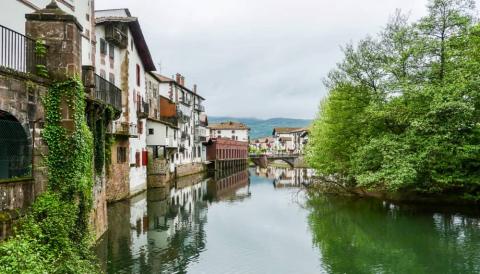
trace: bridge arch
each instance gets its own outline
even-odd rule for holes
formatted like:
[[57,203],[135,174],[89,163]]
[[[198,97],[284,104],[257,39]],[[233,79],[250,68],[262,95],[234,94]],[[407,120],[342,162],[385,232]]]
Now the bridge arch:
[[276,161],[281,161],[287,164],[292,168],[296,167],[295,166],[293,161],[287,158],[279,158],[275,159],[269,160],[269,163],[272,163]]
[[22,124],[15,116],[8,112],[0,110],[0,180],[25,177],[31,176],[32,164],[32,144],[29,130],[28,129],[28,125],[23,126]]

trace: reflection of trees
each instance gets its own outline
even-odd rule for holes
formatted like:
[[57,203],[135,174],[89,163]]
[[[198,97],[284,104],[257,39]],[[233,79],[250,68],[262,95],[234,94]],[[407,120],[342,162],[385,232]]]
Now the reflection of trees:
[[130,203],[127,201],[122,201],[109,206],[108,211],[109,230],[107,232],[108,242],[107,247],[108,267],[109,273],[116,273],[125,268],[130,266],[133,260],[131,249],[131,242],[130,211]]
[[314,244],[320,248],[324,265],[332,273],[480,273],[480,220],[457,215],[447,214],[435,214],[410,210],[401,210],[397,207],[377,200],[360,200],[343,197],[319,197],[308,202],[311,212],[309,216],[309,222],[313,235]]

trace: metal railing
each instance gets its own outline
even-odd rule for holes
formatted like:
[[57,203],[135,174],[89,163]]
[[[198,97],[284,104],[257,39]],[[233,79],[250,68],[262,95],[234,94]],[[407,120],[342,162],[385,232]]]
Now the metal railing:
[[19,72],[36,74],[40,66],[46,66],[46,61],[45,56],[37,52],[37,41],[4,26],[0,24],[0,67],[8,68]]
[[143,100],[139,101],[137,101],[137,116],[140,118],[147,118],[149,114],[149,104],[147,103]]
[[162,121],[166,123],[173,124],[171,125],[177,126],[178,122],[178,118],[176,117],[170,117],[160,116],[160,121]]
[[200,105],[196,104],[195,107],[196,110],[201,112],[205,112],[205,107],[202,105]]
[[123,109],[122,108],[122,96],[121,89],[117,87],[112,83],[107,80],[96,74],[95,75],[95,91],[94,98],[103,102],[111,105],[119,110]]
[[132,123],[123,122],[115,121],[107,131],[107,133],[111,134],[129,136],[137,136],[138,132],[137,125]]

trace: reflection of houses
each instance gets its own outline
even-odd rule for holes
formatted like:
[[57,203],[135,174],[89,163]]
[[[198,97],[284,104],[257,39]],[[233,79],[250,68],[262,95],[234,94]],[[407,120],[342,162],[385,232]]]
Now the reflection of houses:
[[229,199],[242,199],[246,197],[250,196],[249,187],[250,180],[248,170],[245,169],[240,171],[227,173],[217,173],[215,177],[209,181],[208,186],[208,196],[216,200]]
[[308,129],[304,128],[274,128],[272,135],[274,139],[274,151],[281,152],[299,154],[303,153],[305,146],[308,140]]
[[274,183],[275,187],[279,188],[286,187],[296,187],[300,186],[304,183],[308,183],[313,176],[313,169],[292,169],[286,168],[268,167],[267,178],[274,179]]
[[106,250],[109,266],[108,272],[148,273],[153,269],[159,270],[178,269],[178,265],[187,265],[186,262],[201,252],[205,244],[204,226],[206,222],[206,209],[207,203],[202,200],[207,192],[207,182],[201,177],[192,177],[182,182],[180,186],[172,189],[164,188],[151,189],[134,197],[130,200],[116,203],[109,207],[108,212],[110,219]]

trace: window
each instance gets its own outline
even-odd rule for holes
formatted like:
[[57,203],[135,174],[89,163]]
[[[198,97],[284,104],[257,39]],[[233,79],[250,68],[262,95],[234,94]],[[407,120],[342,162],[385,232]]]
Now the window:
[[154,129],[153,128],[149,128],[148,134],[150,135],[154,135]]
[[113,44],[109,44],[109,56],[111,60],[114,60],[114,55],[115,51],[114,50],[114,46]]
[[109,81],[113,84],[115,84],[115,75],[113,73],[109,73]]
[[235,130],[232,130],[232,134],[235,134]]
[[100,77],[101,77],[105,79],[106,79],[106,74],[105,70],[101,69],[103,70],[100,70]]
[[127,151],[126,147],[117,147],[117,163],[123,163],[127,162]]
[[143,121],[139,121],[138,126],[138,134],[143,134]]
[[134,42],[132,38],[130,41],[131,52],[132,51],[133,53],[133,48]]
[[218,129],[217,134],[221,134],[221,131],[219,130]]
[[100,40],[100,52],[102,55],[106,55],[107,53],[107,46],[106,42],[102,37]]
[[168,139],[168,129],[170,128],[166,127],[166,136]]
[[137,64],[136,67],[136,78],[137,86],[140,86],[140,80],[141,82],[140,77],[140,65]]
[[177,138],[177,130],[174,130],[174,140],[178,139]]

